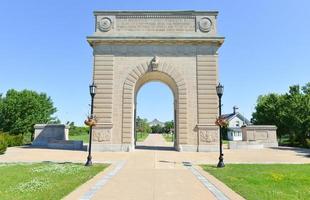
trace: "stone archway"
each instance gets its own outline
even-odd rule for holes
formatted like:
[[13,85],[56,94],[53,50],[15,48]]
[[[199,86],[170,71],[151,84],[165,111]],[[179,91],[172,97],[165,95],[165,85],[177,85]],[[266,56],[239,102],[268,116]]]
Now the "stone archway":
[[187,140],[187,97],[186,84],[180,73],[178,73],[176,69],[166,64],[158,63],[154,63],[155,56],[149,65],[145,64],[140,65],[133,69],[129,74],[124,83],[123,92],[123,105],[122,128],[122,143],[129,144],[133,147],[134,119],[134,112],[136,95],[141,86],[147,82],[154,80],[160,81],[168,85],[172,91],[174,95],[175,103],[175,110],[176,140],[176,144],[175,149],[180,150],[179,145],[183,143]]
[[96,21],[94,34],[86,38],[93,49],[94,61],[93,80],[97,86],[97,93],[94,100],[94,113],[97,119],[97,124],[93,131],[93,151],[130,151],[134,149],[133,143],[135,96],[140,86],[151,80],[158,80],[167,84],[174,93],[175,101],[177,136],[177,142],[176,149],[180,151],[214,151],[218,150],[219,131],[214,122],[218,114],[218,101],[215,89],[218,82],[218,50],[224,41],[224,38],[217,35],[217,12],[203,11],[99,11],[94,13]]

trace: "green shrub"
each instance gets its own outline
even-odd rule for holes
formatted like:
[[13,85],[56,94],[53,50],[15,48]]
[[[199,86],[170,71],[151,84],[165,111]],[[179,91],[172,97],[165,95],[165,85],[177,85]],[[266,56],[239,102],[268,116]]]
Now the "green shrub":
[[21,135],[12,135],[6,134],[7,139],[6,143],[7,142],[8,147],[19,146],[23,145],[23,135],[19,134]]
[[307,138],[306,141],[306,147],[309,148],[310,148],[310,139]]
[[24,144],[23,139],[24,141],[23,135],[19,134],[21,135],[11,135],[7,133],[0,133],[1,136],[7,145],[8,147],[19,146],[23,145]]
[[85,127],[71,126],[69,130],[69,135],[81,135],[88,134],[89,130],[89,127]]
[[0,154],[4,154],[7,148],[7,144],[5,138],[3,134],[0,134]]
[[23,136],[23,144],[31,144],[31,141],[32,133],[28,132],[29,133],[24,133]]

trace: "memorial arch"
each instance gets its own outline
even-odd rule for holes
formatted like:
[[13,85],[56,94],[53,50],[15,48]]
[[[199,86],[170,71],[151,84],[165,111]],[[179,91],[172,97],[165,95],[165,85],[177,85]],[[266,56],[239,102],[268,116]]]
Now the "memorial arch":
[[98,11],[95,14],[95,33],[87,38],[93,49],[94,60],[93,79],[97,87],[97,93],[94,102],[94,112],[97,120],[97,124],[93,131],[93,149],[99,151],[130,151],[135,149],[134,140],[134,124],[135,118],[136,96],[141,86],[150,81],[161,81],[170,87],[174,96],[176,135],[175,149],[179,151],[217,151],[219,137],[218,130],[214,123],[218,113],[218,104],[215,88],[218,81],[218,56],[217,51],[224,41],[224,37],[218,37],[216,31],[216,24],[217,12],[202,11]]

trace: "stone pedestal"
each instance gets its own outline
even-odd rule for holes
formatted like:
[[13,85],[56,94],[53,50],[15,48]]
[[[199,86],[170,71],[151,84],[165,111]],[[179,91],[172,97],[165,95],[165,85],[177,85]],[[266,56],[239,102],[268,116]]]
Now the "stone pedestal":
[[49,141],[52,140],[68,140],[69,130],[69,126],[68,126],[61,124],[37,124],[33,127],[35,128],[34,139],[32,143],[32,145],[37,146],[47,147]]
[[263,144],[265,148],[266,147],[278,147],[277,135],[276,133],[277,127],[272,125],[248,125],[250,126],[245,126],[241,128],[242,130],[242,140],[245,141],[254,141],[257,143]]

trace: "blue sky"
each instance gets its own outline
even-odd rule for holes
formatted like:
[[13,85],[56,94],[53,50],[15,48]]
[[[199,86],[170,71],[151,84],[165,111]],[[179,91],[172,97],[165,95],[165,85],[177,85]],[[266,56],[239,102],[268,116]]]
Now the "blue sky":
[[[310,11],[310,0],[264,0],[256,1],[236,0],[232,1],[206,0],[176,1],[178,0],[135,0],[100,0],[85,1],[69,0],[64,1],[48,0],[43,1],[31,0],[24,1],[18,0],[0,0],[0,93],[5,93],[8,89],[13,88],[20,90],[25,88],[47,93],[53,100],[55,105],[58,109],[57,116],[63,121],[73,121],[81,123],[89,111],[89,102],[88,85],[91,81],[92,65],[92,51],[86,41],[86,36],[91,35],[94,29],[93,10],[219,10],[218,25],[219,35],[226,37],[226,41],[220,51],[219,69],[221,82],[225,85],[225,92],[223,98],[224,112],[230,112],[234,104],[238,105],[241,112],[250,117],[255,105],[258,95],[273,92],[281,93],[287,91],[288,86],[294,84],[304,84],[310,81]],[[171,116],[172,103],[163,101],[156,108],[146,106],[152,98],[142,100],[139,104],[141,113],[148,113],[145,117],[154,117],[150,114],[158,113],[157,119],[166,120]],[[148,96],[151,92],[150,87],[167,96],[168,99],[172,97],[168,88],[152,83],[141,89],[139,96]]]

